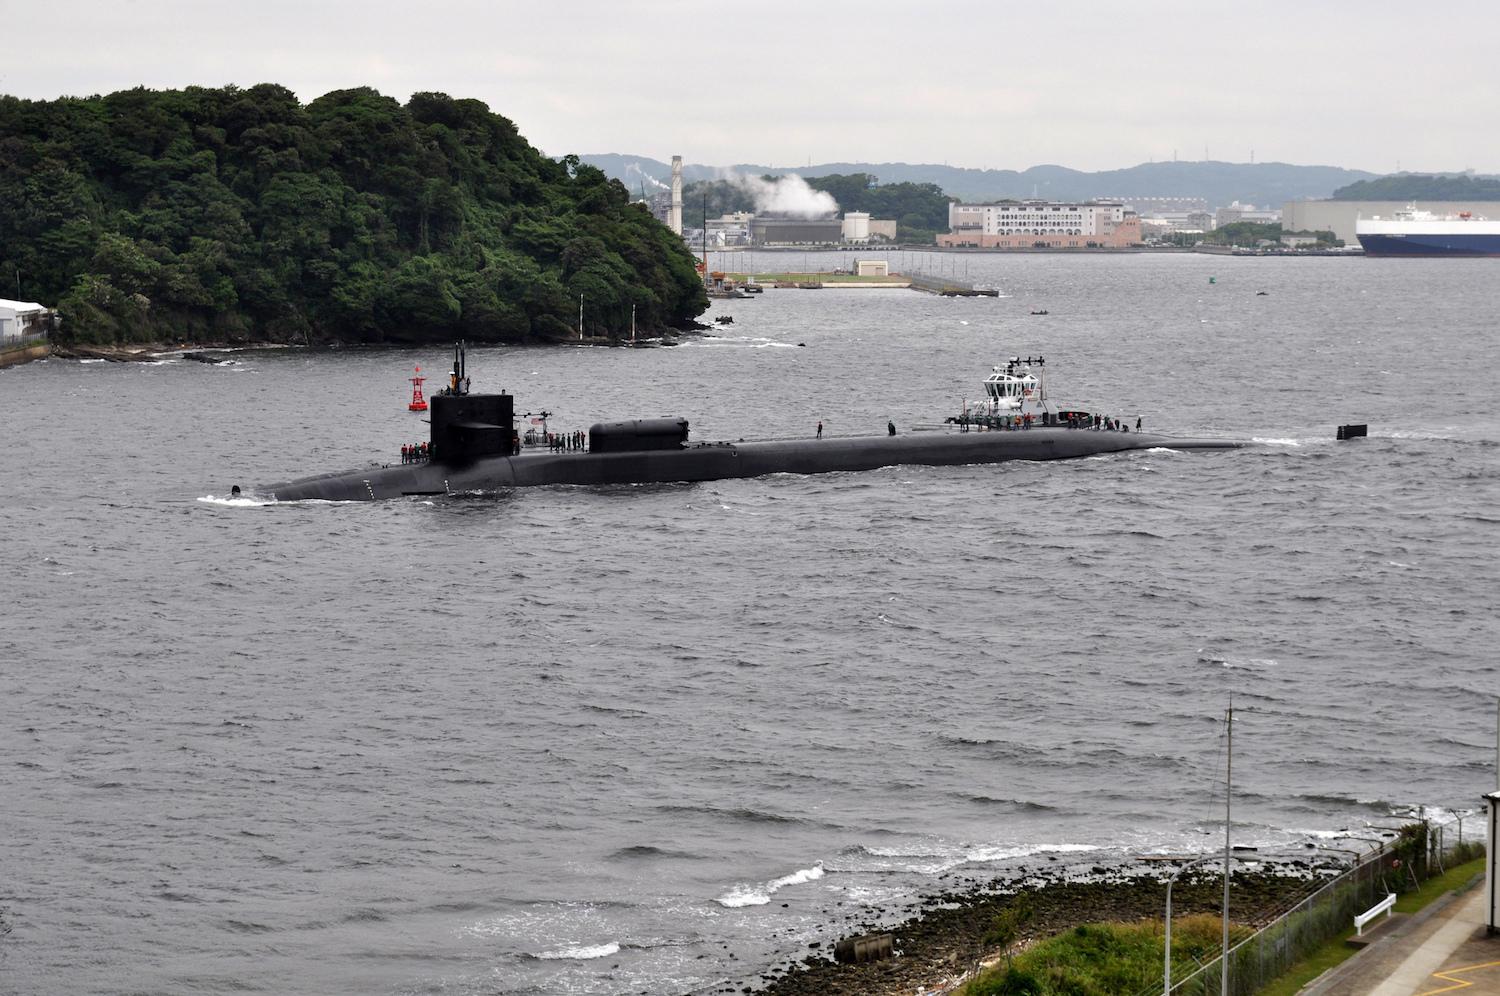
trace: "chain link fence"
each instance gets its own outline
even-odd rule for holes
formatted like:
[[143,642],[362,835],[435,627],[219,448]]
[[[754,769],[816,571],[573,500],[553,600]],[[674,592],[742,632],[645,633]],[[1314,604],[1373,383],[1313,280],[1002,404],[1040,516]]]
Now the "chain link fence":
[[[1439,825],[1420,823],[1403,826],[1394,841],[1381,841],[1378,850],[1360,856],[1354,865],[1229,949],[1229,987],[1223,988],[1222,958],[1214,958],[1173,984],[1169,992],[1175,996],[1216,996],[1225,991],[1238,996],[1251,996],[1287,972],[1292,966],[1329,940],[1352,928],[1355,915],[1366,912],[1391,893],[1409,892],[1451,866],[1469,861],[1483,854],[1483,845],[1476,834],[1463,838],[1462,819]],[[1137,996],[1161,992],[1163,987],[1156,987]]]

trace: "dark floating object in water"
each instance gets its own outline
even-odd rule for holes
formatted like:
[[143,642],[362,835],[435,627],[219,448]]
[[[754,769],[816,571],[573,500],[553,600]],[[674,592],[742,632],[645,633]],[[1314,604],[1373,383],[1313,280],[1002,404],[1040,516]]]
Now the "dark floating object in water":
[[1341,441],[1357,438],[1367,437],[1367,424],[1351,424],[1338,426],[1336,439]]
[[719,324],[730,324],[734,322],[733,316],[728,315],[715,316],[715,322]]
[[1268,296],[1268,292],[1262,290],[1256,292],[1256,296]]
[[254,494],[282,501],[309,500],[361,501],[408,496],[481,492],[520,487],[558,485],[610,485],[710,481],[771,475],[865,471],[901,465],[951,466],[1065,459],[1162,447],[1177,449],[1234,449],[1246,445],[1234,439],[1190,438],[1085,428],[1083,413],[1053,409],[1038,374],[1045,360],[1015,358],[986,382],[990,399],[979,409],[967,410],[960,432],[939,426],[897,434],[893,423],[880,435],[749,441],[689,442],[689,422],[682,418],[631,419],[593,424],[582,449],[576,434],[546,432],[546,412],[531,422],[542,426],[543,445],[522,446],[512,394],[467,394],[463,344],[457,345],[450,387],[430,397],[430,460],[307,477],[254,489]]
[[1049,311],[1045,309],[1040,310],[1033,310],[1029,313],[1034,316],[1041,316],[1048,315]]

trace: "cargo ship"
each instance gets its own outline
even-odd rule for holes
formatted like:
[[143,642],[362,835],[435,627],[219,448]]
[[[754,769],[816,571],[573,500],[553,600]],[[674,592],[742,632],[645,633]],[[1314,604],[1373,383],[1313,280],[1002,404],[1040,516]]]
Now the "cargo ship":
[[1500,221],[1478,217],[1467,211],[1454,215],[1442,216],[1410,207],[1386,219],[1378,216],[1356,220],[1356,235],[1367,256],[1480,257],[1500,256]]

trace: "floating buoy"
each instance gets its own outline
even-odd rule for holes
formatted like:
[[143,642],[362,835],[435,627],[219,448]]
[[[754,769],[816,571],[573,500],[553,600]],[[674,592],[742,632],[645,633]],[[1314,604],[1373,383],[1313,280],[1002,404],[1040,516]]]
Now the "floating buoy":
[[412,398],[408,407],[408,411],[428,411],[428,405],[423,395],[422,386],[426,378],[420,375],[420,367],[416,366],[415,371],[417,375],[410,379],[413,386]]
[[1214,276],[1210,276],[1208,280],[1209,284],[1216,284],[1216,279]]

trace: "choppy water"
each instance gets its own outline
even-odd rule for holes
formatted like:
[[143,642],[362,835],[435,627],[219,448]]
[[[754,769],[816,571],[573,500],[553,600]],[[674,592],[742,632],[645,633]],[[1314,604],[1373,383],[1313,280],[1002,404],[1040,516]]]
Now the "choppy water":
[[[233,366],[39,363],[0,373],[8,456],[0,487],[6,605],[0,639],[0,990],[21,992],[678,993],[753,980],[755,969],[835,934],[843,918],[908,897],[940,875],[988,871],[1035,854],[1096,856],[1213,845],[1224,704],[1234,694],[1238,838],[1269,843],[1378,822],[1407,804],[1471,808],[1493,780],[1500,417],[1496,415],[1500,271],[1489,261],[996,256],[959,263],[1009,297],[950,301],[902,291],[783,291],[723,305],[734,325],[676,350],[473,349],[474,389],[506,388],[568,430],[605,416],[685,414],[705,439],[873,431],[951,412],[1006,355],[1046,353],[1054,395],[1169,431],[1254,436],[1266,445],[1236,453],[1150,452],[1051,465],[948,468],[350,505],[226,503],[228,488],[388,458],[426,428],[404,410],[407,369],[444,367],[444,351],[245,356]],[[1335,445],[1334,425],[1367,420],[1371,439]]]

